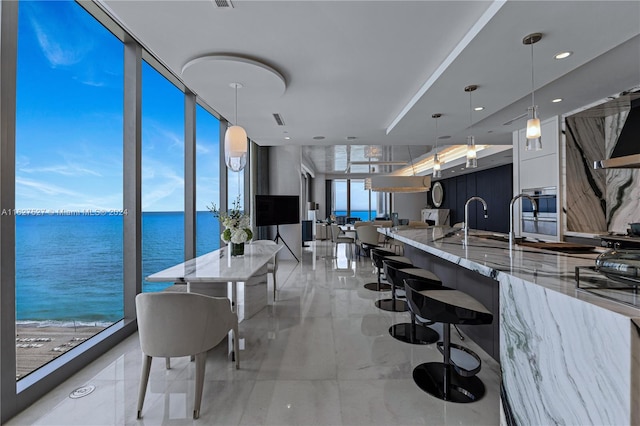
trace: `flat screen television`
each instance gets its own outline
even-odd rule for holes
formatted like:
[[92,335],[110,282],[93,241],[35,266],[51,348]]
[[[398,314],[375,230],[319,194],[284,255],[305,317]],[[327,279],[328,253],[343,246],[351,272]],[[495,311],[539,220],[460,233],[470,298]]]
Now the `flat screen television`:
[[256,226],[265,226],[285,224],[295,224],[300,223],[300,219],[299,196],[285,195],[255,195]]

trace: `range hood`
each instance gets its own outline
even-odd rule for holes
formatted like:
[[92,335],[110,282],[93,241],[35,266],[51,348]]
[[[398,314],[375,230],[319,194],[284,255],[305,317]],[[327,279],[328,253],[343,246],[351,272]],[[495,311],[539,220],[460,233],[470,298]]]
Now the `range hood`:
[[618,138],[610,159],[594,161],[594,169],[625,168],[640,168],[640,98],[631,102],[631,108]]

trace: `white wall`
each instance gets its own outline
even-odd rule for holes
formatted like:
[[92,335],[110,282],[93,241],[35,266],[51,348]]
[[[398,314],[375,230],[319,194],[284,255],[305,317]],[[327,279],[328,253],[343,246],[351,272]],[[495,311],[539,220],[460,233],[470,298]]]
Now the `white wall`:
[[[301,175],[302,171],[301,166],[302,160],[301,151],[301,147],[287,146],[270,147],[269,160],[269,195],[301,195]],[[300,259],[302,251],[302,242],[301,223],[289,225],[280,225],[280,233],[282,237],[294,254]],[[283,259],[294,259],[285,246],[279,253],[278,256]],[[306,206],[300,205],[301,220],[306,220]]]
[[326,204],[325,200],[326,196],[326,178],[325,174],[321,173],[316,173],[313,182],[313,200],[309,200],[318,203],[318,209],[316,212],[316,219],[321,220],[326,219]]
[[400,219],[408,219],[417,221],[421,221],[421,210],[426,207],[428,199],[427,196],[428,192],[422,192],[418,193],[397,193],[393,194],[393,211],[398,213]]

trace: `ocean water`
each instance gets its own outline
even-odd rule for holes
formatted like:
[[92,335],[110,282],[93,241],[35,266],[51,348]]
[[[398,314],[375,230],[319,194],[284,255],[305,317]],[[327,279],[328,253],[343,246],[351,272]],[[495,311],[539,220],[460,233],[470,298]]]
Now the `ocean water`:
[[[369,211],[365,210],[351,210],[351,214],[350,217],[357,217],[362,221],[368,221],[369,219]],[[335,211],[335,215],[340,216],[346,216],[348,212],[344,211]],[[371,220],[374,220],[376,216],[376,211],[372,209],[371,214]]]
[[[87,215],[71,216],[51,215],[47,216],[16,216],[16,317],[18,324],[63,326],[88,325],[107,326],[123,318],[123,216],[91,216]],[[143,277],[183,261],[183,238],[184,214],[180,212],[144,212],[142,218]],[[219,222],[208,212],[197,212],[197,255],[219,248]],[[158,291],[172,283],[143,283],[143,291]]]

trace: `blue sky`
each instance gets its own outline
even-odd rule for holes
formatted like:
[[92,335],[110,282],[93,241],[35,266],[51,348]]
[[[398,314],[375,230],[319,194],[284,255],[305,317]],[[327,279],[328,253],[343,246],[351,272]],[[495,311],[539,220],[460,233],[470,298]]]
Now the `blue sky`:
[[[16,151],[16,208],[21,209],[73,210],[122,208],[123,44],[74,2],[40,2],[20,1],[19,16]],[[145,62],[143,69],[142,120],[143,150],[142,154],[143,168],[142,203],[144,211],[183,211],[184,165],[183,94]],[[218,132],[219,122],[199,106],[197,113],[197,209],[202,210],[219,196]]]

